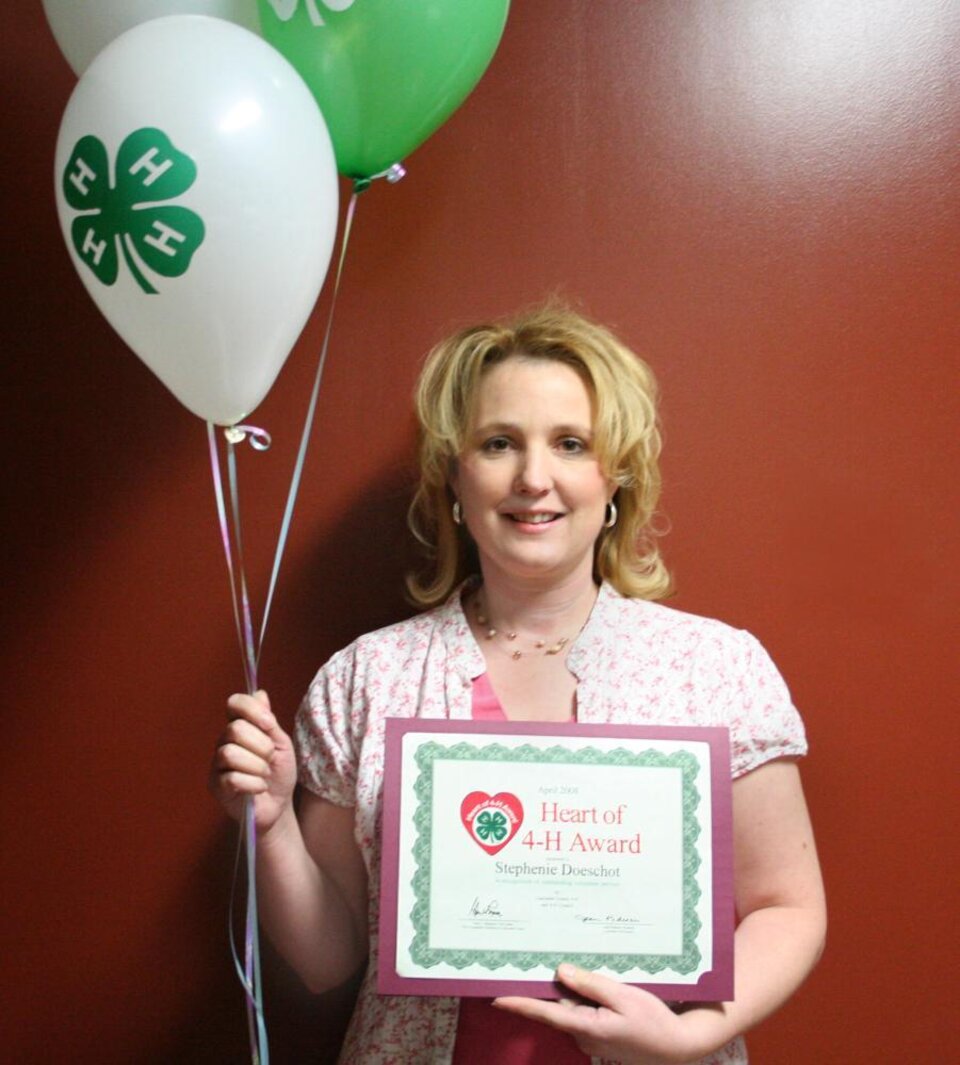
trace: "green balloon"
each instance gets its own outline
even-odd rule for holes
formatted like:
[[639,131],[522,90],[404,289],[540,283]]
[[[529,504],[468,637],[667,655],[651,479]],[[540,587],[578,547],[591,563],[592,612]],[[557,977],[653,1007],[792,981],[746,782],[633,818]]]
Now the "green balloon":
[[329,129],[340,173],[353,178],[366,178],[384,171],[422,143],[460,105],[484,73],[501,39],[510,0],[258,0],[263,36],[293,64],[316,97]]

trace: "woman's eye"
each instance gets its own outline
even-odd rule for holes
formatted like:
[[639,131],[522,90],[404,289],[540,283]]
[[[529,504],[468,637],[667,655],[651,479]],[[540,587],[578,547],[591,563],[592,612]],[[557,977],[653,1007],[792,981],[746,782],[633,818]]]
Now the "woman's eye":
[[572,437],[566,437],[559,440],[559,447],[562,452],[569,454],[579,454],[584,452],[588,449],[586,443],[578,438]]
[[484,441],[482,448],[485,452],[500,452],[508,450],[510,446],[510,440],[502,436],[497,436]]

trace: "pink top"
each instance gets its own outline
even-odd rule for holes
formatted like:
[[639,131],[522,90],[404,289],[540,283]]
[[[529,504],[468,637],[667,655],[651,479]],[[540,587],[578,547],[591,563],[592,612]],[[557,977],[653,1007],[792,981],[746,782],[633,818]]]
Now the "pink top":
[[[491,1061],[503,1065],[585,1065],[590,1062],[589,1056],[580,1051],[571,1036],[550,1027],[493,1007],[489,998],[463,998],[460,1004],[456,1040],[451,1065],[488,1065]],[[505,721],[507,718],[486,672],[473,679],[472,687],[472,719],[486,721]]]

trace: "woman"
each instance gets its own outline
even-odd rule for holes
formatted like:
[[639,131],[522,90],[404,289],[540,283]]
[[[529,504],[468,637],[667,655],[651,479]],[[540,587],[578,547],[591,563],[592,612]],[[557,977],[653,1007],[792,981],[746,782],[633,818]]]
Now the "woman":
[[[410,587],[424,614],[357,640],[320,670],[298,715],[296,730],[303,798],[296,816],[291,801],[298,768],[292,741],[278,726],[264,693],[229,699],[230,722],[215,755],[211,786],[235,817],[245,796],[253,795],[260,836],[258,876],[262,921],[278,949],[317,992],[346,980],[368,959],[368,971],[342,1057],[349,1062],[582,1062],[593,1059],[642,1063],[747,1061],[740,1034],[779,1006],[804,979],[822,950],[825,916],[821,879],[795,759],[806,751],[801,722],[770,659],[750,635],[655,604],[670,584],[649,526],[659,492],[655,385],[649,369],[608,331],[565,309],[546,308],[511,324],[470,328],[436,347],[424,367],[416,398],[422,430],[421,480],[411,511],[411,527],[432,551],[432,570]],[[649,993],[563,964],[557,974],[572,1000],[497,999],[497,1025],[489,1024],[489,1003],[442,998],[379,997],[375,992],[379,867],[378,812],[381,799],[384,718],[406,716],[727,726],[731,732],[736,880],[736,1001],[675,1011]]]

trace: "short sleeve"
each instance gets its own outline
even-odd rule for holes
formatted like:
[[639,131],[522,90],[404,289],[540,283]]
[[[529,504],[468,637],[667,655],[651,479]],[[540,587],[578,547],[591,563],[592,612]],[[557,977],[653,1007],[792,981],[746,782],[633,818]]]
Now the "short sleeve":
[[356,722],[363,710],[354,697],[354,661],[350,648],[334,656],[318,673],[311,684],[297,713],[294,732],[298,756],[299,783],[312,793],[339,806],[352,806],[356,804],[357,762]]
[[807,743],[803,723],[793,703],[787,686],[767,652],[753,636],[743,631],[737,631],[735,644],[731,648],[729,702],[726,714],[731,740],[731,769],[734,779],[772,760],[787,757],[801,757],[807,753]]

